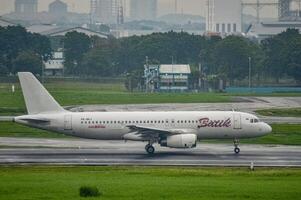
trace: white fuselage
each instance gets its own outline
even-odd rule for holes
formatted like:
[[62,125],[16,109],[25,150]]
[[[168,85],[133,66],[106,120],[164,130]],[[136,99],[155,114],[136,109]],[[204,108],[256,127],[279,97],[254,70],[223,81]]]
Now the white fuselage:
[[[202,139],[234,139],[258,137],[267,134],[271,132],[271,127],[267,124],[259,121],[257,117],[247,113],[228,111],[185,112],[177,112],[75,112],[67,112],[20,116],[15,118],[15,121],[29,126],[57,132],[78,137],[84,138],[104,140],[125,140],[124,136],[132,131],[128,126],[137,126],[161,129],[181,132],[184,134],[195,134],[199,140]],[[33,118],[49,120],[46,122],[39,123],[26,120],[23,118],[29,118]],[[135,138],[132,140],[140,140]]]

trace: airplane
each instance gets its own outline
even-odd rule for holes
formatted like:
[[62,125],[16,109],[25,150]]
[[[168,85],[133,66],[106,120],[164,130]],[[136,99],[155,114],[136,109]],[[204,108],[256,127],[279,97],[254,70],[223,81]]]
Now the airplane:
[[239,139],[244,138],[250,138],[262,136],[271,132],[272,128],[266,123],[262,122],[254,115],[242,112],[230,111],[183,111],[161,112],[72,112],[64,109],[57,102],[48,92],[32,73],[28,72],[19,72],[18,74],[26,106],[28,114],[15,117],[12,121],[31,127],[51,131],[81,138],[103,140],[125,140],[147,142],[145,149],[148,154],[154,154],[155,150],[153,144],[157,143],[163,147],[190,149],[196,147],[197,141],[207,139],[230,139],[234,141],[234,154],[240,154]]

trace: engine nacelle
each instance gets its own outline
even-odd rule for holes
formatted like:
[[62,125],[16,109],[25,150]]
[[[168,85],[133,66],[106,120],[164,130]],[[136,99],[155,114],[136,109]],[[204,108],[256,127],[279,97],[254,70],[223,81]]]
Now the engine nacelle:
[[196,147],[197,141],[197,136],[194,134],[181,134],[177,135],[174,135],[168,136],[160,141],[160,145],[165,147],[178,148],[192,148]]

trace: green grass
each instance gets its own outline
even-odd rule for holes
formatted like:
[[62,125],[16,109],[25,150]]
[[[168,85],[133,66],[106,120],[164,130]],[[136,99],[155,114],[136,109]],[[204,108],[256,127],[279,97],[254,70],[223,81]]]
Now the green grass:
[[263,137],[255,138],[253,139],[241,140],[242,143],[262,144],[274,144],[293,145],[301,145],[301,124],[275,124],[271,125],[273,129],[272,133]]
[[[160,93],[162,94],[154,93],[128,93],[123,86],[119,84],[102,84],[96,83],[74,82],[57,82],[46,84],[46,87],[49,91],[60,104],[64,106],[72,105],[95,104],[133,104],[162,103],[192,103],[213,102],[217,103],[222,102],[229,102],[232,100],[232,96],[216,93]],[[18,114],[23,111],[24,114],[25,110],[25,106],[22,93],[19,85],[16,85],[16,93],[11,93],[9,84],[0,84],[0,115],[13,115]]]
[[301,117],[301,108],[287,108],[283,109],[271,109],[257,110],[256,113],[257,113],[264,116],[271,116],[288,117]]
[[79,197],[79,187],[87,185],[93,187],[97,187],[102,194],[100,197],[88,199],[124,199],[139,200],[178,199],[217,200],[221,199],[238,200],[244,199],[261,200],[269,200],[300,199],[301,193],[301,169],[286,169],[256,168],[254,172],[244,168],[194,168],[172,167],[50,167],[0,167],[0,200],[7,200],[11,199],[15,200],[24,199],[28,200],[45,199],[53,200],[70,199],[74,200],[79,199],[84,199]]
[[62,134],[60,134],[51,132],[37,129],[24,126],[16,123],[10,122],[0,122],[0,137],[15,137],[34,138],[67,138],[69,137]]
[[[245,139],[241,140],[241,143],[265,144],[274,144],[297,145],[301,145],[301,124],[272,124],[273,132],[270,134],[262,137],[251,139]],[[31,128],[11,122],[0,122],[0,137],[12,137],[45,138],[66,138],[70,137],[64,135],[37,129]],[[217,143],[232,142],[231,140],[206,140],[206,142],[214,143],[217,142]]]

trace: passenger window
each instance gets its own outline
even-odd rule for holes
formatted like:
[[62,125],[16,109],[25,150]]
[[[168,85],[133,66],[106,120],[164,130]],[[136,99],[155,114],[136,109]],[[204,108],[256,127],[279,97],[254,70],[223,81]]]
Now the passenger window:
[[253,123],[253,119],[250,119],[250,122]]

